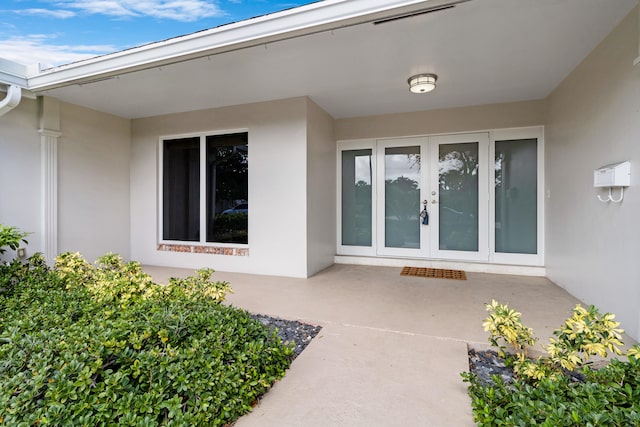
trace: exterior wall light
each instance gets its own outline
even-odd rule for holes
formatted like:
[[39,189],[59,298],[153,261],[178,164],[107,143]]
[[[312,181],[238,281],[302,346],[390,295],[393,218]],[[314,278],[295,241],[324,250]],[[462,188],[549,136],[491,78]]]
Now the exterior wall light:
[[408,83],[410,87],[410,91],[413,93],[426,93],[431,91],[435,89],[436,85],[437,75],[433,74],[420,74],[412,76],[408,79]]

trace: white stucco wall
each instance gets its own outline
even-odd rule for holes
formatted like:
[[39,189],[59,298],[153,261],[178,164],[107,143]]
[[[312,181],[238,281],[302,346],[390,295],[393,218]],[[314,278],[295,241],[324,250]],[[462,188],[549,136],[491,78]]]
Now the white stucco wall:
[[11,226],[16,226],[24,231],[34,233],[27,238],[30,243],[26,246],[28,255],[42,251],[41,243],[40,180],[40,136],[38,132],[38,105],[36,100],[23,98],[18,106],[0,118],[0,223]]
[[71,104],[60,103],[60,125],[62,135],[59,139],[58,152],[58,252],[78,251],[91,261],[107,252],[116,252],[121,254],[125,259],[129,259],[129,212],[129,190],[130,120],[121,118]]
[[470,132],[485,130],[517,127],[538,126],[544,124],[545,114],[545,101],[525,101],[521,102],[494,104],[479,106],[432,110],[421,111],[417,112],[339,119],[335,121],[335,134],[336,140],[400,137],[406,136]]
[[307,274],[310,276],[333,264],[336,252],[336,142],[333,132],[334,119],[312,101],[307,99],[307,216],[308,220],[307,235]]
[[[640,71],[640,65],[633,67],[632,62],[638,55],[638,11],[633,11],[565,80],[549,97],[546,136],[546,175],[549,194],[546,216],[547,271],[549,278],[588,304],[594,304],[602,310],[615,313],[627,333],[636,339],[640,339]],[[624,160],[632,161],[631,186],[626,190],[623,203],[602,203],[595,198],[600,193],[593,186],[593,170],[603,165]]]
[[[131,179],[131,254],[133,258],[147,264],[194,268],[209,267],[223,271],[237,271],[249,273],[307,277],[307,205],[306,201],[307,169],[306,98],[290,99],[137,119],[132,122]],[[158,153],[160,137],[198,132],[238,131],[244,129],[248,130],[249,140],[249,256],[239,256],[158,251]]]

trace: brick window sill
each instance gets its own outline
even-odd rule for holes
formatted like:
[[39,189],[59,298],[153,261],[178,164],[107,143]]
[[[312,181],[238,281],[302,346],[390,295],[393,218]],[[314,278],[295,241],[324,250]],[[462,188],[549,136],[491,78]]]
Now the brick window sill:
[[225,247],[198,245],[170,244],[158,244],[157,249],[159,251],[163,251],[185,253],[208,254],[232,256],[249,256],[249,248],[245,247]]

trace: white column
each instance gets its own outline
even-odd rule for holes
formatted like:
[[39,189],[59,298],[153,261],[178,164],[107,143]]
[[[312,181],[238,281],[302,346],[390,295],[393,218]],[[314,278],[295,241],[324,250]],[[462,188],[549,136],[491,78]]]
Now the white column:
[[57,152],[58,138],[61,134],[60,132],[47,129],[40,129],[39,132],[41,136],[41,186],[42,192],[41,196],[42,242],[42,247],[45,258],[51,264],[58,253],[57,242],[58,244],[58,222],[57,218],[58,206],[57,187],[58,189],[57,176]]

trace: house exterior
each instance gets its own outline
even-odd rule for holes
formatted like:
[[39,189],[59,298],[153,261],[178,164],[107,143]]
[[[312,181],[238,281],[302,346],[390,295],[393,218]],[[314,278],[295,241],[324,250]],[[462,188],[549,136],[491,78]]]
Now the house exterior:
[[[42,252],[50,259],[62,251],[80,251],[90,260],[110,250],[146,264],[300,277],[310,276],[335,263],[442,266],[497,273],[545,275],[584,302],[615,313],[633,338],[640,339],[640,199],[636,172],[640,154],[640,14],[637,0],[474,0],[452,1],[428,0],[326,0],[318,3],[47,70],[0,59],[0,168],[0,222],[32,232],[27,252]],[[601,166],[629,160],[632,176],[621,203],[599,201],[607,189],[594,188],[593,171]],[[437,75],[436,90],[425,94],[410,93],[407,78],[427,73]]]

